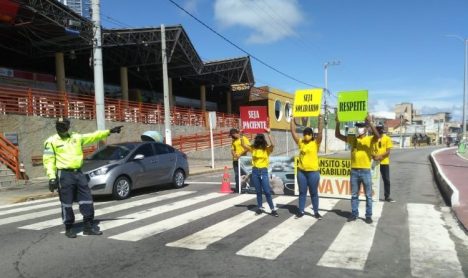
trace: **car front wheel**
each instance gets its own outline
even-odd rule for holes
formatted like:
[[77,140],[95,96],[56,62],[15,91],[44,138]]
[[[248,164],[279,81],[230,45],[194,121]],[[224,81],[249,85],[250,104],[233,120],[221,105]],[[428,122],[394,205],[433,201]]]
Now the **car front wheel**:
[[131,188],[131,183],[130,179],[124,176],[119,176],[114,183],[113,190],[112,194],[115,199],[122,200],[127,198],[130,196]]
[[184,172],[180,169],[178,169],[174,172],[173,179],[173,186],[176,188],[180,188],[184,185],[185,181],[185,176]]

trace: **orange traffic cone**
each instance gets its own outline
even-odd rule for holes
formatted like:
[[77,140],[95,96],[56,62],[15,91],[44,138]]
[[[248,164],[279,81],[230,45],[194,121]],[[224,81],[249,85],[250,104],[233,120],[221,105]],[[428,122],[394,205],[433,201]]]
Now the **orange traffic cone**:
[[223,174],[221,187],[220,192],[223,193],[232,193],[230,182],[230,175],[229,175],[227,166],[225,166],[224,170],[224,174]]

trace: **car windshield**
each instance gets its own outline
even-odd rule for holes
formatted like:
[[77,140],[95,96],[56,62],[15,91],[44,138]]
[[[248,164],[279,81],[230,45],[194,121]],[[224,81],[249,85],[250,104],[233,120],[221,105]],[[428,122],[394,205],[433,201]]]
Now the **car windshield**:
[[101,150],[100,150],[87,158],[87,160],[118,160],[123,158],[126,157],[135,146],[133,145],[107,145]]

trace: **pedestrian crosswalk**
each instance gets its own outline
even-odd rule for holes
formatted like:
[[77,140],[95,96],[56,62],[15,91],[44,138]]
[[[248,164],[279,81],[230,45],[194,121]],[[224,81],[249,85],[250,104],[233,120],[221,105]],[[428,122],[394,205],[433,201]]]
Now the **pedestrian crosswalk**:
[[[275,196],[274,202],[279,206],[280,218],[272,217],[268,211],[256,216],[253,210],[256,206],[255,195],[241,194],[202,193],[194,191],[179,190],[143,196],[123,201],[96,202],[95,216],[101,230],[105,232],[103,236],[109,240],[132,242],[167,239],[154,236],[179,228],[187,227],[190,232],[176,238],[170,237],[163,243],[167,248],[195,250],[194,252],[211,248],[234,248],[228,251],[234,256],[265,260],[276,260],[282,256],[291,255],[286,252],[289,248],[300,246],[300,239],[310,234],[315,234],[317,226],[328,225],[337,233],[313,263],[320,267],[345,269],[361,271],[366,269],[371,250],[375,243],[375,236],[380,232],[379,227],[386,204],[375,201],[373,209],[373,224],[367,224],[363,221],[346,222],[346,218],[333,212],[341,202],[350,202],[346,200],[326,198],[320,198],[320,207],[324,220],[318,220],[308,215],[296,219],[291,208],[297,206],[297,198],[292,196]],[[420,277],[431,273],[437,276],[450,273],[452,277],[464,277],[456,246],[442,220],[439,210],[433,204],[406,204],[408,224],[411,276]],[[38,202],[10,205],[0,207],[0,226],[32,232],[48,229],[52,232],[61,233],[63,228],[60,216],[60,202],[55,198]],[[243,235],[242,245],[215,245],[235,235]],[[253,226],[260,232],[254,236],[245,231]],[[203,225],[198,226],[193,230],[190,224],[203,219]],[[360,207],[361,215],[365,210],[365,202],[361,202]],[[76,214],[77,222],[81,221],[81,215],[77,210]],[[265,222],[272,224],[266,228]],[[333,216],[336,221],[329,221]]]

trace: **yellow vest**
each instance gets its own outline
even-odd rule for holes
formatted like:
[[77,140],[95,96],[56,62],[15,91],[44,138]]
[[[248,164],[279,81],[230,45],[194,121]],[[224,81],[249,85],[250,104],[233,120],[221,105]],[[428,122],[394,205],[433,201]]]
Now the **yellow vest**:
[[[232,141],[231,149],[235,152],[234,153],[238,155],[238,156],[244,153],[245,151],[241,143],[241,140],[243,140],[245,145],[250,146],[250,143],[247,137],[245,136],[241,136],[241,137]],[[235,161],[239,160],[237,158],[233,158],[234,162]]]
[[304,171],[319,171],[318,156],[319,144],[314,140],[312,140],[308,142],[304,142],[304,140],[300,139],[298,143],[298,146],[300,151],[299,155],[298,168]]
[[[372,143],[372,153],[375,155],[381,155],[385,153],[386,153],[387,149],[391,149],[393,146],[392,142],[390,137],[384,134],[383,134],[379,140],[375,139]],[[387,165],[389,165],[390,161],[389,156],[388,154],[385,158],[380,161],[380,164]]]
[[265,150],[263,149],[258,149],[252,148],[252,163],[253,167],[260,168],[268,168],[269,164],[269,156],[273,150],[272,146],[268,146]]
[[47,175],[50,180],[56,178],[56,173],[57,169],[76,169],[81,168],[83,161],[83,155],[82,146],[85,145],[94,143],[106,138],[110,135],[110,130],[105,130],[103,131],[96,131],[93,133],[85,134],[71,133],[69,137],[63,139],[57,134],[50,137],[44,142],[43,163]]
[[371,143],[374,136],[365,136],[361,138],[352,136],[348,136],[347,140],[351,147],[351,168],[371,169],[371,164],[372,154]]

